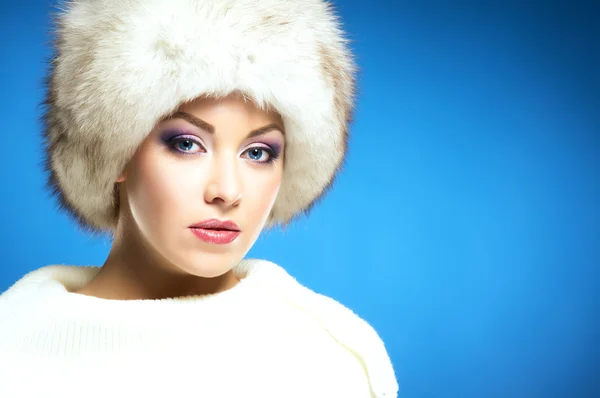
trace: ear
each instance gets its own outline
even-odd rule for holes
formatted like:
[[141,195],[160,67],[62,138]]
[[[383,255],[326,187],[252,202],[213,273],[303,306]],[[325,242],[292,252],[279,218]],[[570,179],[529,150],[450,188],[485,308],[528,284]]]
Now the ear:
[[116,183],[120,183],[125,181],[127,176],[126,170],[123,170],[123,171],[119,177],[115,180]]

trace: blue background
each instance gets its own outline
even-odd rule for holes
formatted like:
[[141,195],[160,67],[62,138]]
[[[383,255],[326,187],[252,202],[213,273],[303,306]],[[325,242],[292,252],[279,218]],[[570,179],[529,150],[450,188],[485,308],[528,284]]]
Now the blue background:
[[[401,397],[419,398],[544,397],[600,397],[600,7],[592,2],[494,2],[405,1],[337,1],[337,6],[361,65],[359,99],[346,166],[335,187],[308,219],[301,220],[285,232],[273,231],[261,237],[249,255],[279,262],[303,283],[344,303],[372,324],[384,339],[398,376]],[[0,157],[1,203],[1,243],[0,292],[28,271],[50,263],[103,264],[111,243],[83,235],[65,215],[56,213],[56,204],[43,187],[40,114],[48,49],[49,6],[46,1],[3,2],[1,8],[2,61],[0,65],[2,140]]]

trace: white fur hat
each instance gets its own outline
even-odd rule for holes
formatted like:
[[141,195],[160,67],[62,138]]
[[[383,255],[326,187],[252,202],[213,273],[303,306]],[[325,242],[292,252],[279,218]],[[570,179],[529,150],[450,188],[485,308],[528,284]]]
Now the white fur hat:
[[353,107],[355,65],[339,22],[328,2],[319,0],[72,0],[65,2],[56,20],[55,54],[48,82],[46,122],[46,167],[49,172],[49,185],[58,197],[61,205],[84,226],[92,230],[113,230],[117,219],[118,199],[115,194],[115,181],[142,142],[160,120],[171,114],[183,103],[204,95],[222,96],[238,90],[261,106],[271,106],[282,116],[286,133],[286,152],[282,184],[268,224],[286,224],[298,214],[307,213],[317,200],[328,190],[343,162],[347,145],[347,130]]

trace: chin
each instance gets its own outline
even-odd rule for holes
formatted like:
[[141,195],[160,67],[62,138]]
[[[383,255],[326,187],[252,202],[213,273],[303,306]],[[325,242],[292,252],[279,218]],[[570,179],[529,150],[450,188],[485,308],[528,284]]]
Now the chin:
[[216,278],[221,276],[225,274],[233,268],[225,266],[215,267],[206,267],[206,265],[201,265],[203,266],[193,267],[184,271],[189,274],[197,277],[206,278]]
[[221,253],[215,254],[202,253],[196,256],[187,257],[186,259],[181,259],[179,269],[185,273],[199,277],[206,278],[214,278],[222,276],[233,268],[241,259],[233,258],[233,256],[229,256]]

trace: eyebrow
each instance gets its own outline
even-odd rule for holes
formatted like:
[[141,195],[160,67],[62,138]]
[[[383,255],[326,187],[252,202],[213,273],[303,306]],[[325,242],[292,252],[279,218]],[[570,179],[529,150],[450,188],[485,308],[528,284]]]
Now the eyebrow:
[[[192,115],[188,113],[179,111],[167,119],[179,118],[184,120],[194,125],[199,128],[204,130],[213,135],[215,131],[215,127],[207,122]],[[250,138],[261,135],[273,130],[279,130],[283,134],[285,134],[283,129],[278,123],[272,123],[265,126],[253,130],[248,134],[247,138]]]

